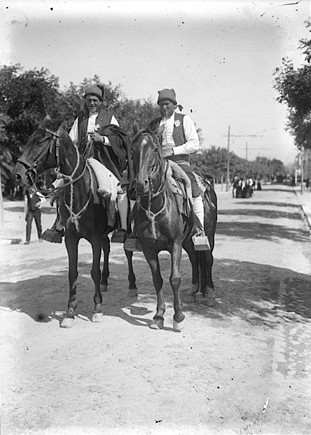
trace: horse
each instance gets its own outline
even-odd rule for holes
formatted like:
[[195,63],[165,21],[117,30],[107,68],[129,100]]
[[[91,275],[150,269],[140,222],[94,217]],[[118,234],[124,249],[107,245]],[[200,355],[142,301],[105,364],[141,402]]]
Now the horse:
[[[109,268],[110,240],[108,235],[112,228],[107,225],[107,211],[101,201],[94,201],[96,195],[92,188],[95,178],[91,168],[87,161],[80,153],[77,147],[63,128],[56,122],[46,117],[30,137],[23,153],[18,159],[14,170],[16,183],[25,186],[34,184],[36,176],[48,169],[54,168],[63,182],[61,186],[55,189],[59,197],[59,212],[62,222],[66,223],[65,228],[65,243],[68,257],[69,269],[68,273],[69,289],[69,299],[66,313],[60,324],[61,327],[68,328],[72,326],[77,307],[76,288],[78,273],[78,246],[80,239],[85,239],[92,245],[92,261],[91,276],[95,285],[94,302],[94,309],[91,319],[94,323],[103,321],[102,304],[102,291],[107,291],[108,286]],[[132,260],[133,253],[125,250],[128,266],[129,296],[137,296],[136,279],[133,269]],[[104,256],[102,274],[100,269],[101,253],[103,249]]]
[[214,284],[212,278],[213,253],[217,218],[217,197],[213,187],[209,184],[204,193],[204,229],[210,243],[210,251],[195,251],[192,237],[195,233],[194,225],[198,218],[191,211],[188,217],[181,213],[168,177],[168,163],[163,155],[158,136],[149,129],[138,130],[136,125],[132,142],[132,151],[136,192],[136,203],[133,210],[134,227],[141,244],[143,252],[151,270],[153,282],[157,297],[157,304],[156,313],[150,326],[153,329],[162,329],[164,325],[165,304],[162,292],[163,280],[161,274],[159,260],[159,253],[164,250],[169,251],[171,258],[170,284],[173,292],[174,304],[173,329],[179,331],[182,327],[185,316],[182,310],[180,295],[181,276],[180,271],[182,252],[182,248],[186,249],[192,268],[192,284],[188,296],[188,300],[194,301],[199,291],[211,304],[214,299]]

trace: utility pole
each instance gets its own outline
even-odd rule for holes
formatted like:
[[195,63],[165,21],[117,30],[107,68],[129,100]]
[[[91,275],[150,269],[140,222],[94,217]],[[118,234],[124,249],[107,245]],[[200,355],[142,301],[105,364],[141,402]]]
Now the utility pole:
[[228,127],[227,145],[227,174],[226,185],[226,189],[227,193],[229,191],[230,177],[230,124]]
[[[227,143],[227,151],[228,155],[227,160],[227,174],[226,187],[226,191],[230,190],[229,189],[230,179],[230,138],[233,137],[252,137],[250,138],[257,137],[261,137],[264,135],[251,134],[253,135],[232,135],[230,132],[230,125],[228,126]],[[247,161],[248,146],[247,142],[246,145],[246,159]]]

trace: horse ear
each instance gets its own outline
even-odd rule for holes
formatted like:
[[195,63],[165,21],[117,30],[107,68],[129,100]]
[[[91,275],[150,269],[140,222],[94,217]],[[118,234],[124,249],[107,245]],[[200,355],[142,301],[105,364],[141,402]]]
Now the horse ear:
[[137,122],[135,120],[132,127],[132,129],[135,136],[137,134],[139,130],[139,126]]

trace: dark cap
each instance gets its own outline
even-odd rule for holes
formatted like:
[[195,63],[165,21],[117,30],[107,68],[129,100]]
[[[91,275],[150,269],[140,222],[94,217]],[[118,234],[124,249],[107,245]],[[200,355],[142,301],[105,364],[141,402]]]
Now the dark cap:
[[102,89],[101,89],[96,85],[90,85],[85,88],[84,97],[85,99],[87,95],[94,95],[98,97],[102,102],[103,98],[103,93]]
[[176,105],[177,103],[176,99],[176,95],[174,89],[163,89],[165,90],[158,91],[158,99],[157,103],[159,104],[162,101],[169,101]]

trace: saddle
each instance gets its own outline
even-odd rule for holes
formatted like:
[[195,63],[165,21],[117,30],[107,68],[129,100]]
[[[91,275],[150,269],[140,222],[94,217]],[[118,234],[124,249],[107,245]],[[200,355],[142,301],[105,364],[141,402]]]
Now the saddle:
[[[167,173],[167,178],[171,188],[175,196],[176,201],[178,208],[180,214],[183,214],[188,217],[190,212],[192,200],[192,193],[191,184],[189,178],[183,169],[179,165],[174,162],[169,160],[168,163],[169,165]],[[212,187],[209,182],[204,183],[203,178],[193,171],[201,193],[202,198],[203,197],[207,189]]]

